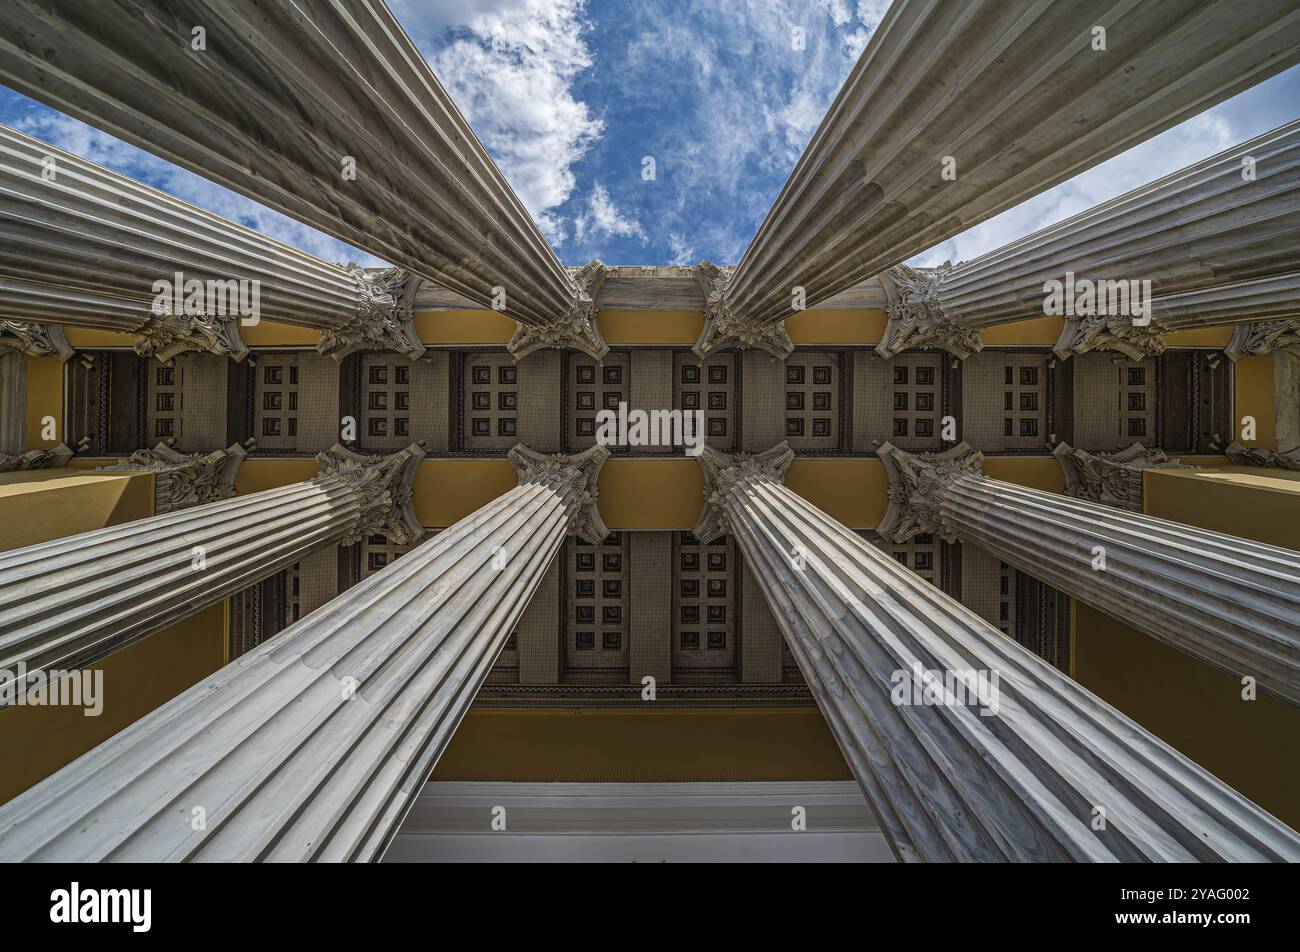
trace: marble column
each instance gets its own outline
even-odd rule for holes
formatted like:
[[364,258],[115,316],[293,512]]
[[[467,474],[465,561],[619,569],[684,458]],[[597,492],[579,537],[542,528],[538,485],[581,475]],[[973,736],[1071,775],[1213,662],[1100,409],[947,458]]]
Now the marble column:
[[[21,664],[29,672],[80,668],[283,570],[317,548],[337,543],[354,544],[370,533],[381,533],[402,544],[416,540],[423,531],[412,510],[412,481],[423,451],[415,445],[384,457],[361,456],[339,445],[317,456],[321,471],[316,478],[280,488],[212,502],[0,554],[0,677],[15,678]],[[206,472],[204,485],[184,488],[184,469],[167,478],[181,493],[221,494],[227,468],[239,459],[233,447],[222,460],[196,461],[194,472]]]
[[418,282],[402,269],[372,271],[332,264],[14,130],[0,126],[0,276],[0,313],[36,322],[97,327],[140,335],[146,352],[170,354],[187,348],[240,357],[246,353],[238,329],[264,320],[305,326],[321,333],[320,350],[340,358],[361,349],[395,350],[416,358],[425,351],[411,324],[411,304]]
[[832,732],[871,805],[897,858],[907,861],[1085,860],[1092,861],[1293,860],[1300,855],[1300,836],[880,550],[781,484],[793,453],[783,444],[755,456],[730,456],[707,449],[699,459],[707,477],[706,510],[695,533],[703,540],[730,533],[742,551]]
[[941,454],[913,454],[884,443],[878,450],[890,479],[889,507],[878,529],[881,535],[898,542],[923,532],[978,546],[989,554],[1167,644],[1233,676],[1255,678],[1260,690],[1300,707],[1300,552],[1160,519],[1124,509],[992,479],[980,474],[984,456],[963,443]]
[[[1163,336],[1175,330],[1244,322],[1297,313],[1300,288],[1300,123],[1295,121],[972,260],[924,272],[901,264],[883,273],[890,321],[877,353],[884,358],[913,347],[939,347],[961,358],[981,348],[982,328],[1055,314],[1067,317],[1055,351],[1062,358],[1100,348],[1117,350],[1135,359],[1164,350]],[[1059,283],[1059,296],[1049,293],[1050,281]]]
[[609,451],[600,446],[570,457],[546,457],[518,445],[510,454],[520,479],[518,485],[0,808],[0,860],[325,861],[378,860],[407,813],[570,530],[596,543],[607,534],[596,507],[596,478]]
[[1153,468],[1167,468],[1194,469],[1171,458],[1161,450],[1147,448],[1136,442],[1129,447],[1116,453],[1094,453],[1071,447],[1062,441],[1053,452],[1064,472],[1066,480],[1065,494],[1075,498],[1141,513],[1144,508],[1143,471]]
[[[380,0],[249,5],[218,0],[102,0],[94,4],[69,4],[45,0],[17,0],[0,8],[0,82],[441,286],[531,327],[521,345],[576,347],[598,357],[607,350],[594,320],[595,307],[588,290],[564,268],[534,221],[396,18]],[[196,49],[195,27],[203,29],[202,49]]]
[[154,473],[154,516],[230,498],[236,496],[235,481],[239,467],[248,454],[239,443],[214,452],[185,454],[177,451],[166,443],[160,443],[151,450],[138,450],[122,463],[98,468],[102,471],[148,471]]
[[1195,4],[1039,3],[1028,0],[976,0],[955,5],[944,0],[909,0],[891,5],[711,311],[697,353],[737,343],[736,327],[775,324],[910,258],[1300,61],[1300,17],[1290,0],[1266,0],[1245,17],[1237,4],[1223,0]]

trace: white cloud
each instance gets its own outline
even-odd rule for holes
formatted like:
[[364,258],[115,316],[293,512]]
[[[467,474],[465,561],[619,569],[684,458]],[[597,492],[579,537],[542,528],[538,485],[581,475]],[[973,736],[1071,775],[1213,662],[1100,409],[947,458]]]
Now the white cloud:
[[692,265],[697,263],[695,245],[679,233],[673,232],[668,235],[669,248],[670,248],[668,264],[683,265]]
[[250,228],[267,236],[329,261],[351,262],[370,267],[384,265],[381,260],[230,190],[117,139],[74,118],[41,107],[13,122],[14,127],[27,134]]
[[646,235],[639,221],[619,213],[603,184],[597,183],[589,194],[586,209],[578,213],[574,218],[575,237],[578,243],[612,237],[635,237],[645,241]]
[[601,135],[604,124],[572,93],[574,79],[593,64],[585,41],[584,0],[488,0],[473,7],[458,0],[436,0],[424,3],[402,0],[392,5],[403,25],[424,50],[429,63],[546,236],[557,244],[568,238],[564,224],[554,210],[566,202],[576,186],[572,167]]

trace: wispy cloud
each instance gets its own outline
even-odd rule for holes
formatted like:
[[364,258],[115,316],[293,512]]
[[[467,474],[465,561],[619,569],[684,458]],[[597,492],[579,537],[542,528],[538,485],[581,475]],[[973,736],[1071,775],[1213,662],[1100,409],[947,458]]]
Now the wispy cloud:
[[460,0],[402,1],[392,5],[404,27],[427,56],[429,63],[548,238],[557,244],[565,240],[569,231],[556,209],[568,200],[576,185],[573,166],[600,136],[605,126],[573,92],[574,80],[593,64],[587,44],[583,0],[488,0],[473,6]]
[[604,186],[597,182],[589,194],[586,208],[574,218],[575,238],[580,242],[612,237],[635,237],[644,241],[646,236],[640,222],[623,214],[616,208]]

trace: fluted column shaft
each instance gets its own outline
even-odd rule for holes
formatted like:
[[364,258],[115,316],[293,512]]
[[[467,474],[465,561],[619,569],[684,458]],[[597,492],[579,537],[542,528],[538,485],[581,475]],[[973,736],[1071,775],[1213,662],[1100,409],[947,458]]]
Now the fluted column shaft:
[[[343,354],[365,346],[390,347],[416,356],[424,350],[409,325],[410,275],[403,272],[377,275],[332,264],[14,130],[0,126],[0,274],[5,275],[0,290],[3,312],[29,320],[101,327],[154,337],[172,335],[205,338],[204,350],[242,354],[235,321],[262,319],[310,327],[322,332],[322,349]],[[189,281],[199,282],[204,294],[192,309],[187,304]],[[181,288],[158,303],[158,281],[176,285],[179,272]],[[226,282],[247,283],[244,303],[236,287],[214,302]],[[256,315],[240,309],[256,288]]]
[[[762,325],[791,316],[795,286],[805,288],[806,306],[813,306],[1237,93],[1300,60],[1300,12],[1288,0],[1271,0],[1253,8],[1249,18],[1232,2],[1134,4],[1112,0],[1088,4],[987,0],[956,5],[938,0],[909,0],[890,7],[722,293],[723,316]],[[1098,25],[1106,30],[1104,51],[1094,47]],[[697,349],[716,347],[703,337]]]
[[[1161,335],[1180,328],[1259,320],[1281,308],[1294,314],[1300,253],[1300,123],[1295,121],[968,262],[926,274],[901,265],[882,276],[889,299],[890,324],[878,352],[885,357],[911,347],[934,345],[962,357],[983,346],[977,334],[984,327],[1044,316],[1050,309],[1068,321],[1055,351],[1062,357],[1105,346],[1138,357],[1163,350]],[[1062,292],[1053,303],[1047,283],[1056,282]],[[1152,297],[1141,300],[1129,291],[1142,292],[1144,280]],[[1152,305],[1149,316],[1137,313],[1141,303]]]
[[[710,483],[702,539],[727,531],[738,543],[844,756],[875,811],[883,831],[899,860],[1280,860],[1300,856],[1300,836],[949,597],[780,483],[792,454],[784,444],[756,457],[736,459],[706,449],[701,459]],[[975,699],[944,692],[943,673],[984,674],[991,688]],[[933,703],[918,703],[917,695],[931,672],[939,673]]]
[[[322,3],[231,4],[222,0],[116,0],[83,6],[44,0],[18,0],[0,9],[0,82],[117,136],[527,325],[545,329],[598,356],[607,349],[594,325],[594,304],[557,257],[420,53],[381,0],[334,0]],[[205,50],[192,49],[196,24],[205,30]]]
[[[290,861],[377,860],[398,828],[571,528],[595,542],[606,533],[595,507],[595,478],[607,452],[602,446],[570,458],[545,458],[519,447],[512,453],[521,484],[200,683],[0,809],[0,860]],[[196,807],[205,811],[206,828],[196,830],[191,821]]]
[[410,487],[422,450],[414,446],[386,457],[361,457],[340,447],[321,455],[322,476],[292,485],[197,506],[0,554],[0,692],[17,680],[20,663],[28,672],[80,668],[264,579],[289,566],[323,545],[361,539],[367,532],[383,532],[405,543],[423,533],[410,508]]
[[910,454],[884,443],[879,452],[891,479],[889,510],[878,531],[896,541],[931,531],[948,540],[974,544],[995,557],[1181,651],[1237,677],[1254,677],[1260,690],[1300,707],[1300,552],[981,476],[982,455],[964,444],[941,454]]

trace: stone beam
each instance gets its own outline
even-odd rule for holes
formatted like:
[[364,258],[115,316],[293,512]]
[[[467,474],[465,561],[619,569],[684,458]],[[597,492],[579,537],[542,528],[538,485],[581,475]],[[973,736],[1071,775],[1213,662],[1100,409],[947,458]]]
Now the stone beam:
[[[599,358],[606,349],[591,318],[590,302],[565,268],[400,24],[380,0],[338,0],[326,3],[231,4],[223,0],[107,0],[94,4],[69,4],[48,0],[17,0],[0,10],[0,82],[468,298]],[[204,49],[192,47],[198,26],[204,31]]]
[[[1136,359],[1163,351],[1165,334],[1181,329],[1247,322],[1278,314],[1295,315],[1300,307],[1300,121],[1281,127],[968,262],[927,272],[899,265],[881,275],[889,298],[889,325],[876,353],[885,357],[915,347],[938,347],[961,358],[980,349],[982,328],[1061,313],[1067,321],[1055,351],[1062,358],[1100,348],[1116,350]],[[1060,293],[1048,293],[1052,281]]]
[[756,456],[727,456],[706,447],[699,460],[706,474],[706,513],[695,533],[705,542],[723,531],[734,536],[832,733],[871,805],[896,857],[904,861],[1291,861],[1300,856],[1300,836],[910,570],[781,484],[793,453],[783,444]]
[[[151,353],[195,349],[241,356],[246,353],[235,328],[264,319],[309,327],[321,333],[320,349],[340,358],[359,349],[395,350],[414,357],[424,352],[410,322],[410,302],[415,290],[410,273],[394,269],[377,273],[334,265],[14,130],[0,127],[0,274],[8,275],[0,292],[6,314],[31,304],[26,320],[105,327],[141,335]],[[133,301],[96,309],[106,295]]]
[[[596,507],[596,481],[608,451],[600,446],[571,457],[544,457],[519,446],[511,453],[520,484],[161,707],[0,808],[0,861],[367,861],[381,858],[563,543],[567,530],[597,542],[607,534]],[[197,829],[191,819],[200,808],[208,821]]]
[[[940,0],[909,0],[891,5],[748,248],[722,296],[727,321],[758,325],[782,321],[795,312],[797,288],[809,307],[1111,157],[1300,61],[1300,12],[1290,0],[1264,0],[1243,17],[1240,5],[1224,0],[1196,3],[1039,3],[1032,0],[975,0],[956,5]],[[705,336],[696,346],[701,353],[730,342]]]
[[[65,671],[83,667],[270,576],[324,545],[357,543],[370,533],[382,533],[402,544],[416,540],[423,532],[412,510],[412,482],[423,451],[416,445],[384,457],[361,456],[339,445],[317,457],[321,472],[313,479],[243,497],[225,498],[227,472],[241,458],[236,448],[203,458],[175,462],[159,481],[173,511],[0,554],[0,699],[13,684],[22,693],[18,672]],[[124,468],[154,468],[156,461],[142,459]],[[219,500],[192,505],[202,497]]]
[[963,443],[941,454],[907,453],[885,442],[878,451],[890,479],[889,507],[878,529],[882,536],[900,542],[923,532],[976,545],[993,556],[1171,646],[1237,678],[1253,678],[1260,690],[1300,707],[1300,552],[1148,516],[1142,513],[991,479],[981,474],[983,455]]

